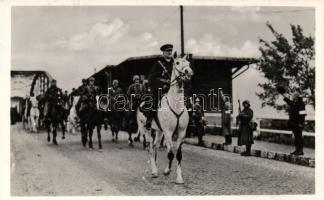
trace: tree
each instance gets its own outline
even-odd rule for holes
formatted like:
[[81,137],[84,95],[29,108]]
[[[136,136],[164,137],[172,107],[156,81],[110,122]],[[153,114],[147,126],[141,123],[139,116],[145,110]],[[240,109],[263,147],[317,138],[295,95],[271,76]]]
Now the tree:
[[267,26],[275,37],[275,41],[268,42],[262,39],[259,40],[260,44],[260,48],[259,49],[261,53],[257,67],[264,75],[267,80],[265,83],[257,84],[264,90],[256,95],[263,101],[262,106],[268,106],[276,108],[277,110],[281,110],[285,108],[284,104],[279,106],[276,102],[279,96],[276,88],[280,86],[284,87],[289,94],[296,91],[300,93],[303,98],[306,99],[306,103],[313,106],[315,108],[315,60],[314,38],[311,36],[304,36],[302,28],[298,25],[291,25],[292,37],[292,41],[290,42],[281,34],[274,29],[270,23],[266,23]]

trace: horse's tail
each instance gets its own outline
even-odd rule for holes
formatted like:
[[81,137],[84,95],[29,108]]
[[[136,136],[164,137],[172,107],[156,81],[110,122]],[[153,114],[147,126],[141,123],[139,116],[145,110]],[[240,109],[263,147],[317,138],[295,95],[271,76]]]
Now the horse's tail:
[[137,131],[137,135],[140,134],[145,135],[145,137],[147,137],[149,136],[145,133],[148,133],[148,131],[145,127],[146,119],[147,119],[146,117],[140,109],[141,104],[137,109],[136,114],[136,118],[138,127]]

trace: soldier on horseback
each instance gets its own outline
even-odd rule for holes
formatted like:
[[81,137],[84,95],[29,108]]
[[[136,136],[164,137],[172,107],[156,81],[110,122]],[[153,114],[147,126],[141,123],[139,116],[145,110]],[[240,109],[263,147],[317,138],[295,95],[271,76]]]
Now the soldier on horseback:
[[96,97],[98,94],[99,96],[99,87],[94,85],[95,81],[94,77],[90,77],[89,79],[89,83],[85,88],[84,94],[86,98],[89,102],[90,104],[95,105],[96,105],[97,102]]
[[111,87],[110,93],[111,97],[116,99],[118,96],[119,95],[123,93],[122,89],[119,87],[119,82],[116,78],[114,81],[113,79],[112,85],[112,89]]
[[111,130],[113,137],[113,141],[117,141],[118,139],[118,133],[121,127],[123,118],[123,113],[124,109],[120,109],[118,106],[118,104],[115,104],[120,97],[122,96],[123,92],[121,88],[119,86],[119,81],[115,79],[112,83],[112,87],[107,90],[109,90],[110,106],[111,109],[110,116],[109,122],[110,121]]
[[51,83],[51,85],[47,90],[45,94],[45,104],[44,111],[45,121],[48,121],[49,119],[49,112],[54,104],[58,99],[58,97],[62,97],[63,94],[61,89],[57,87],[56,82],[56,80],[52,80]]
[[133,81],[134,83],[129,86],[127,92],[127,97],[130,104],[129,107],[132,112],[136,110],[139,105],[141,100],[141,96],[144,94],[145,90],[144,85],[140,83],[140,79],[138,75],[134,75],[133,77]]
[[145,126],[148,130],[151,126],[151,124],[155,114],[158,108],[159,97],[160,97],[159,93],[165,94],[168,90],[170,86],[170,82],[172,70],[174,62],[174,60],[172,56],[173,46],[172,44],[166,44],[162,46],[161,45],[160,49],[162,52],[162,57],[158,58],[158,59],[153,66],[150,73],[148,78],[149,84],[151,88],[151,94],[153,98],[153,107],[147,112],[145,112],[147,119]]
[[76,105],[76,111],[78,116],[80,116],[80,109],[81,103],[85,101],[86,99],[86,94],[85,96],[87,84],[87,80],[83,78],[82,80],[82,84],[77,90],[77,94],[80,96],[79,100]]

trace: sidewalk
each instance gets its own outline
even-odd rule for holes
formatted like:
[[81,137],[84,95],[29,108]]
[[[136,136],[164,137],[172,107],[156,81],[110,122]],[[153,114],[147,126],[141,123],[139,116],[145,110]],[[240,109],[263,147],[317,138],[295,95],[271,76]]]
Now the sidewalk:
[[[289,154],[294,151],[294,146],[267,142],[262,141],[254,140],[254,145],[253,143],[251,152],[252,156],[281,161],[283,161],[304,166],[315,167],[315,149],[308,148],[304,148],[304,156],[293,156]],[[245,146],[237,146],[237,137],[232,137],[232,145],[223,146],[225,140],[223,136],[211,135],[206,134],[203,138],[204,142],[205,142],[204,147],[219,150],[230,151],[228,152],[239,153],[245,151]],[[185,143],[194,145],[198,145],[198,140],[196,136],[191,138],[186,138]]]

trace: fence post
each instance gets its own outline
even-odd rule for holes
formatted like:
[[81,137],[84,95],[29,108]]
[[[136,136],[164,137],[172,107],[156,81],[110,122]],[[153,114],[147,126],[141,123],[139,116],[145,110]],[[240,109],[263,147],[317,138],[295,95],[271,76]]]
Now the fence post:
[[260,124],[261,118],[256,118],[255,121],[257,124],[257,128],[255,132],[254,130],[254,136],[257,137],[259,136],[261,131],[259,130],[261,129]]

